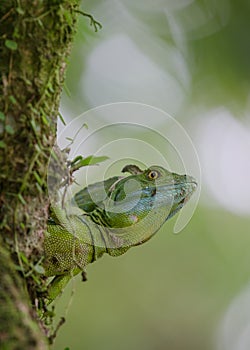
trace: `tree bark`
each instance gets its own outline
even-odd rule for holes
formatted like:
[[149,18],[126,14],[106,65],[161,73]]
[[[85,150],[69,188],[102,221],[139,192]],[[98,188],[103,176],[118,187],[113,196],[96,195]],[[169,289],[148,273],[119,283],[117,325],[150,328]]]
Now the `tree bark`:
[[39,301],[38,292],[46,282],[39,269],[43,254],[43,234],[47,224],[49,201],[47,191],[47,168],[51,150],[56,138],[56,121],[67,58],[76,29],[76,17],[80,0],[1,0],[0,7],[0,169],[0,279],[0,339],[1,349],[47,349],[46,327],[38,318],[36,310]]

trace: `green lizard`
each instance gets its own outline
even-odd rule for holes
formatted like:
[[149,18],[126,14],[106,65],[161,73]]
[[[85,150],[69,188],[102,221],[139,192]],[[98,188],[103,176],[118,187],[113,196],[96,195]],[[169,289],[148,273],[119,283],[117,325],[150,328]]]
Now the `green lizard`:
[[126,252],[130,247],[142,244],[151,238],[169,218],[179,211],[190,197],[197,186],[195,179],[191,176],[172,173],[160,166],[153,166],[143,171],[134,165],[128,165],[121,171],[128,172],[129,176],[113,177],[103,182],[96,183],[85,188],[76,194],[71,203],[73,210],[68,211],[57,206],[53,207],[48,224],[48,228],[44,243],[45,251],[45,268],[47,276],[55,276],[49,286],[48,297],[49,302],[53,301],[72,277],[83,271],[88,264],[93,262],[105,253],[114,256],[118,256]]

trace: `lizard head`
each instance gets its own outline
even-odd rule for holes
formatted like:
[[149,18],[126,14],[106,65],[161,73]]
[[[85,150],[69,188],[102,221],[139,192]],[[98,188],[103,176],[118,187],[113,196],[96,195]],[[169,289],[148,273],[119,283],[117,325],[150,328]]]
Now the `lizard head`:
[[152,217],[151,221],[156,219],[155,228],[162,224],[180,210],[190,197],[198,185],[193,177],[186,175],[180,175],[169,171],[159,166],[152,166],[144,171],[134,165],[128,165],[123,168],[122,172],[126,172],[130,175],[121,177],[114,177],[103,182],[91,185],[76,194],[74,199],[77,205],[87,213],[95,223],[111,228],[122,228],[135,226],[150,216]]

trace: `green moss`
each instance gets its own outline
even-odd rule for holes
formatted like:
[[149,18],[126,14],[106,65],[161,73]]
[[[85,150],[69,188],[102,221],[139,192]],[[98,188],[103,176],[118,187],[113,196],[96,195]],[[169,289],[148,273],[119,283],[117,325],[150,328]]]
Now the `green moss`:
[[30,316],[26,301],[27,296],[23,289],[21,279],[16,274],[15,267],[12,262],[8,253],[1,245],[0,248],[0,266],[1,278],[0,299],[1,303],[0,322],[0,329],[1,349],[6,349],[10,350],[15,349],[45,349],[45,344],[42,340],[38,338],[38,327],[36,323]]
[[[15,274],[19,274],[23,283],[18,285],[17,289],[23,290],[27,289],[34,311],[39,303],[39,292],[46,287],[46,280],[42,274],[41,264],[43,257],[43,233],[47,225],[49,199],[47,193],[47,168],[52,146],[54,145],[56,136],[56,125],[59,103],[66,65],[66,60],[70,52],[71,45],[76,29],[77,8],[78,10],[79,0],[7,0],[0,2],[0,118],[1,123],[0,158],[0,187],[1,191],[0,202],[0,225],[2,242],[7,250],[11,252],[15,268],[12,267],[10,279],[6,275],[5,285],[11,287],[14,283]],[[27,294],[21,301],[21,295],[16,300],[10,290],[2,290],[2,295],[6,308],[0,312],[1,338],[5,332],[4,327],[11,329],[11,325],[20,322],[14,317],[20,317],[20,310],[16,308],[16,303],[20,301],[27,308]],[[32,332],[32,323],[27,326],[26,333]],[[35,348],[35,344],[26,346],[25,349]],[[13,336],[13,345],[19,336]],[[19,327],[14,329],[19,334]],[[47,328],[42,323],[42,329]],[[20,338],[22,333],[22,328],[20,328]]]

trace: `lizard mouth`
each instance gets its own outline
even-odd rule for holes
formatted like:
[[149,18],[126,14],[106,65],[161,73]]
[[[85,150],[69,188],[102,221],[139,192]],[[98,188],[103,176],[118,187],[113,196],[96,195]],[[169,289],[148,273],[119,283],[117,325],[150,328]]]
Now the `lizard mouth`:
[[192,178],[190,179],[192,180],[185,183],[184,182],[185,187],[188,183],[189,187],[186,187],[186,192],[181,200],[172,206],[171,210],[168,216],[168,219],[175,215],[188,201],[198,186],[196,181]]
[[188,182],[189,188],[187,188],[186,192],[187,192],[183,199],[179,202],[179,204],[184,205],[190,198],[196,189],[198,185],[196,181],[192,178],[192,181]]

